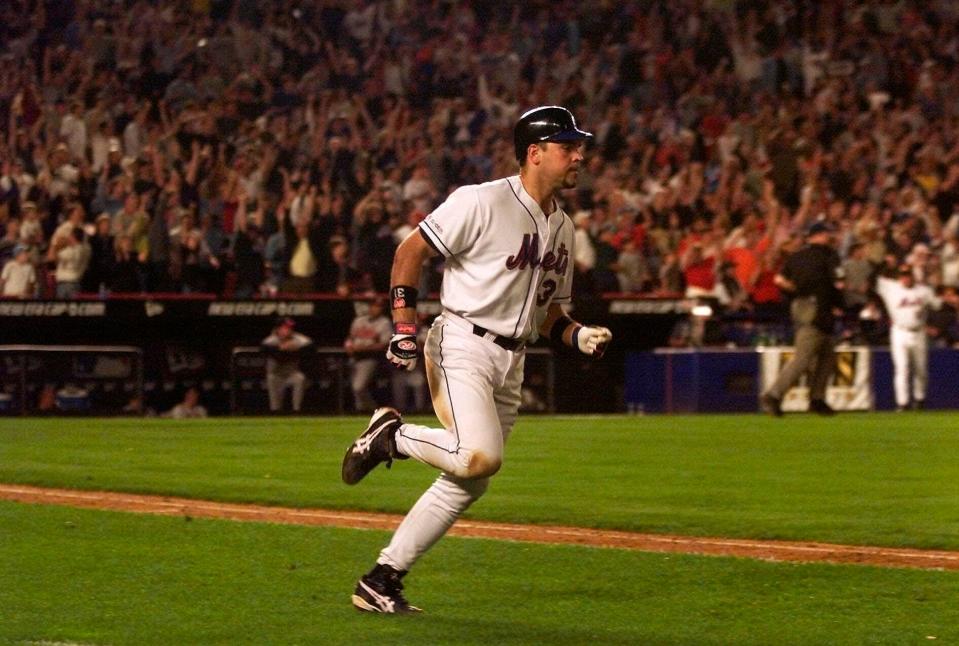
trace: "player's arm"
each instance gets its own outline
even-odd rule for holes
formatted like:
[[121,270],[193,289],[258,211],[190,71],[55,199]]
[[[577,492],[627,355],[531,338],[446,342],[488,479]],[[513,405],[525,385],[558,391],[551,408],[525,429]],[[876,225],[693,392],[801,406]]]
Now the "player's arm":
[[875,284],[874,291],[884,300],[889,300],[891,296],[891,292],[895,289],[898,284],[896,281],[881,274],[878,274],[875,279]]
[[391,273],[390,303],[393,321],[393,334],[387,350],[386,357],[396,367],[411,370],[415,369],[418,353],[416,318],[416,305],[418,292],[415,286],[419,284],[424,263],[437,253],[417,227],[404,239],[395,252]]
[[547,315],[539,329],[540,335],[549,338],[554,345],[563,345],[574,348],[584,354],[598,358],[602,356],[608,343],[612,338],[611,331],[605,327],[582,324],[573,320],[558,303],[551,303],[547,311]]
[[796,292],[796,286],[793,281],[782,273],[777,273],[773,280],[774,284],[782,290],[788,292]]

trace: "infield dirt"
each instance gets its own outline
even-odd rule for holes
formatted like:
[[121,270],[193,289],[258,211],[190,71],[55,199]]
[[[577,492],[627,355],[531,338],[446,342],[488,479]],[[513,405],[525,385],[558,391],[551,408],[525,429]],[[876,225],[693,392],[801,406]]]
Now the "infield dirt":
[[[595,547],[750,558],[777,561],[849,563],[882,567],[898,567],[924,569],[959,570],[959,552],[950,551],[833,544],[810,542],[779,541],[664,535],[561,526],[525,525],[460,519],[448,533],[453,536],[554,544],[574,544]],[[23,503],[71,506],[91,509],[275,523],[366,529],[394,530],[403,517],[396,515],[363,512],[277,507],[114,492],[56,489],[17,485],[0,484],[0,499]]]

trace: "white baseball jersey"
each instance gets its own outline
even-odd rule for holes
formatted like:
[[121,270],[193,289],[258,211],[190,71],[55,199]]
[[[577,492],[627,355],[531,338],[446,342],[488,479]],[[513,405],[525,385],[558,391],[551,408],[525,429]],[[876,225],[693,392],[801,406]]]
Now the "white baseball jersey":
[[521,184],[519,177],[514,176],[457,190],[418,226],[426,239],[446,259],[440,299],[445,311],[433,322],[423,351],[435,413],[443,428],[404,423],[394,437],[398,452],[444,471],[406,517],[377,561],[406,571],[485,490],[490,476],[498,469],[521,402],[525,351],[509,350],[474,332],[473,324],[505,337],[534,341],[551,302],[570,301],[572,274],[569,260],[573,250],[573,224],[560,208],[547,217]]
[[883,300],[892,323],[893,327],[910,331],[919,331],[924,330],[926,323],[928,308],[938,306],[940,300],[929,286],[916,284],[908,288],[898,281],[880,276],[877,280],[876,290]]
[[897,407],[902,408],[910,403],[910,385],[912,400],[921,402],[925,399],[928,379],[927,342],[925,327],[929,306],[939,306],[940,300],[929,286],[915,284],[910,288],[897,281],[879,276],[876,289],[884,301],[892,323],[890,334],[890,349],[894,370],[894,390]]
[[525,190],[517,175],[482,184],[463,187],[455,191],[418,226],[428,241],[446,259],[440,301],[446,310],[503,337],[535,340],[550,303],[568,303],[571,299],[572,270],[569,261],[573,248],[574,228],[570,218],[559,208],[547,217],[538,204]]

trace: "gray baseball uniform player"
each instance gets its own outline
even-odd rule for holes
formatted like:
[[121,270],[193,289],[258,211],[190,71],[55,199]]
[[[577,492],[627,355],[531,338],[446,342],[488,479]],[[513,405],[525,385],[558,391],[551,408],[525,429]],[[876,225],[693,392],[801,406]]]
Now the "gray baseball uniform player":
[[514,126],[514,144],[520,167],[519,175],[457,189],[412,232],[397,249],[391,274],[394,333],[386,357],[399,368],[413,369],[418,356],[415,319],[416,289],[424,260],[438,253],[445,258],[441,298],[443,310],[430,329],[423,351],[434,410],[443,428],[404,423],[399,413],[390,407],[376,410],[366,431],[350,446],[343,461],[342,478],[353,485],[380,463],[411,457],[443,471],[409,512],[372,569],[358,581],[351,602],[362,611],[394,613],[419,611],[404,599],[401,580],[421,555],[446,533],[457,517],[482,495],[502,463],[504,444],[514,424],[520,403],[526,345],[542,335],[588,355],[600,356],[612,335],[605,327],[580,325],[567,316],[562,306],[571,299],[573,225],[554,197],[558,190],[575,187],[587,140],[593,135],[578,129],[572,114],[560,106],[543,106],[524,113]]
[[897,280],[881,276],[877,278],[876,291],[883,300],[890,319],[890,348],[894,369],[894,385],[897,410],[904,410],[910,403],[910,372],[912,379],[912,405],[916,408],[923,408],[928,380],[928,347],[926,324],[928,309],[939,305],[939,299],[929,286],[916,283],[912,268],[906,263],[899,267]]
[[280,412],[287,387],[292,390],[292,407],[294,412],[299,412],[302,404],[307,378],[300,368],[301,359],[312,346],[312,338],[294,331],[295,322],[289,318],[282,318],[276,325],[270,335],[261,342],[261,349],[266,355],[266,382],[269,395],[269,404],[271,412]]
[[385,314],[383,300],[377,299],[370,302],[366,312],[355,317],[351,324],[348,336],[344,343],[344,347],[350,358],[351,378],[350,386],[354,396],[354,404],[357,411],[368,413],[376,408],[376,403],[370,392],[370,386],[383,359],[382,351],[388,344],[392,334],[392,327],[388,318]]

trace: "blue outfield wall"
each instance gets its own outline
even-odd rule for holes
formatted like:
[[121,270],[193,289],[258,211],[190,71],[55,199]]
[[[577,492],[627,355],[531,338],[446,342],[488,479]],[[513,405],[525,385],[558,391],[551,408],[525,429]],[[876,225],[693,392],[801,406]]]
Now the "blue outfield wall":
[[[627,353],[625,363],[625,404],[628,412],[675,413],[716,412],[758,412],[760,353],[751,348],[739,349],[661,349],[656,351]],[[929,381],[926,403],[928,409],[959,409],[959,349],[937,348],[931,350],[929,356]],[[895,409],[892,362],[888,347],[871,348],[872,387],[876,411]]]

